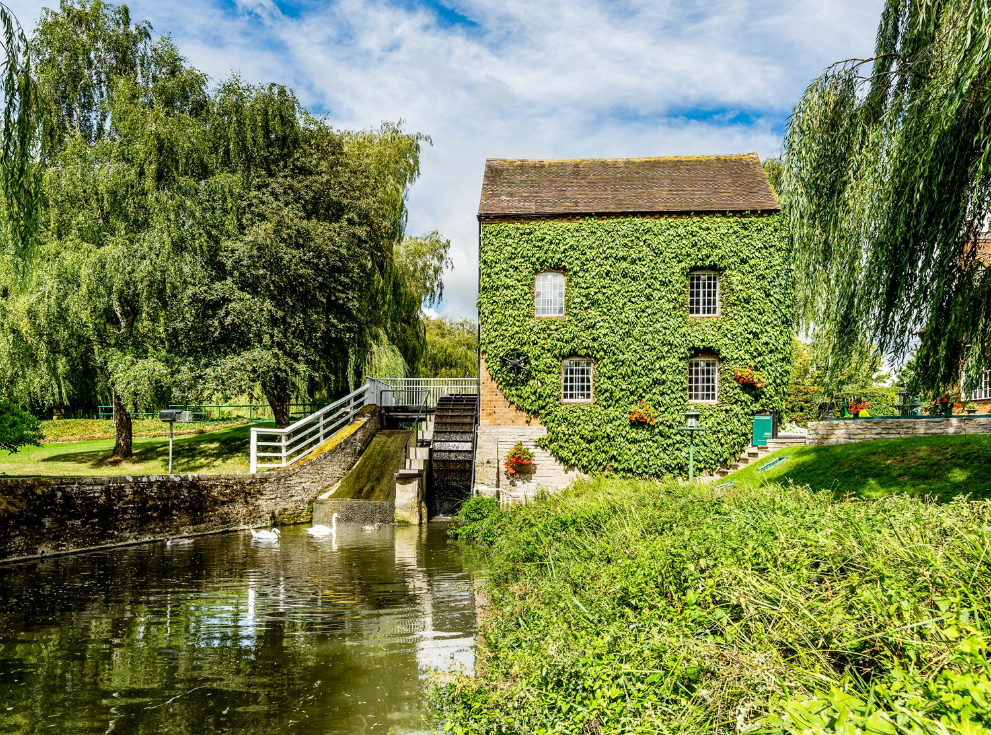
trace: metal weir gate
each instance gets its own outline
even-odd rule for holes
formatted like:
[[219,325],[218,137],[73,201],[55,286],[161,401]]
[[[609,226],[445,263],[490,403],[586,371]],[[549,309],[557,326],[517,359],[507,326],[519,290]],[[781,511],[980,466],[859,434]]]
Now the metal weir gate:
[[478,380],[473,378],[433,379],[414,378],[368,378],[365,385],[346,396],[283,429],[255,427],[251,429],[250,470],[253,474],[260,469],[289,467],[353,421],[363,407],[374,404],[381,408],[385,423],[398,423],[419,428],[419,422],[427,423],[432,429],[418,433],[426,437],[422,442],[430,446],[430,470],[427,480],[427,502],[430,516],[451,514],[471,495],[474,479],[474,461],[478,404]]

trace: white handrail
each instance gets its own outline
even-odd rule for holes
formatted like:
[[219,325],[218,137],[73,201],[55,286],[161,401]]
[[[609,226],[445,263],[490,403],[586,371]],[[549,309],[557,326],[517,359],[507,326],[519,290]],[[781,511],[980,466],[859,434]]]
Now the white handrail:
[[370,398],[373,403],[385,407],[397,406],[420,407],[426,399],[428,408],[434,408],[441,397],[454,394],[478,394],[478,380],[474,378],[369,378],[368,383],[372,392]]
[[[252,428],[250,443],[250,471],[253,475],[261,468],[286,467],[308,454],[338,430],[350,422],[361,409],[369,403],[369,383],[361,388],[284,428]],[[267,458],[278,457],[278,462],[261,462],[258,458]],[[275,451],[259,452],[259,447],[275,447]],[[262,436],[269,440],[260,442]]]
[[[270,428],[252,428],[250,434],[250,473],[257,473],[259,469],[289,466],[312,451],[337,431],[347,425],[364,406],[371,404],[387,407],[396,406],[423,406],[426,401],[427,408],[435,408],[439,399],[451,394],[478,394],[478,382],[477,378],[369,378],[363,387],[282,429]],[[273,458],[277,461],[265,461]]]

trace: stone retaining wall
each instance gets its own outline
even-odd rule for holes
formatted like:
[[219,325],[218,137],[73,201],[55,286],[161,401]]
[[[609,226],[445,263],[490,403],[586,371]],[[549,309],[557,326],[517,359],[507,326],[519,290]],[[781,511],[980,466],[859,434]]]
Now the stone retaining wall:
[[0,478],[0,561],[196,534],[262,526],[309,522],[314,498],[340,480],[351,469],[379,428],[379,412],[371,410],[360,429],[341,441],[334,450],[293,467],[252,475],[171,475],[65,478],[40,477],[22,478]]
[[955,416],[950,418],[889,419],[856,419],[813,422],[809,424],[807,443],[813,445],[839,444],[881,439],[921,436],[965,434],[991,434],[991,417],[963,417]]

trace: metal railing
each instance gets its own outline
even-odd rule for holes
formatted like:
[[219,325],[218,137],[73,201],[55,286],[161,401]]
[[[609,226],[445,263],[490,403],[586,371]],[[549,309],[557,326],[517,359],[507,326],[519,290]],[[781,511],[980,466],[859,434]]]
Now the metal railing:
[[250,473],[256,473],[259,469],[289,466],[307,454],[349,423],[362,408],[372,402],[369,383],[359,389],[283,429],[269,428],[252,428],[250,443]]
[[422,404],[426,394],[427,408],[435,408],[439,399],[447,395],[460,394],[478,394],[478,380],[474,378],[368,378],[367,384],[370,390],[369,402],[384,407],[404,406],[414,408]]

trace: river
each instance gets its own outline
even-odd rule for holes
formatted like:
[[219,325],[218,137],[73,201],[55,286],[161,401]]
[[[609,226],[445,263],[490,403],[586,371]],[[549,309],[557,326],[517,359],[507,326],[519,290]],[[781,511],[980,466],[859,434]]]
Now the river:
[[471,580],[441,523],[420,528],[387,526],[371,532],[343,525],[334,539],[314,540],[300,528],[285,528],[280,543],[253,542],[247,532],[199,537],[189,545],[148,544],[0,566],[0,733],[100,733],[184,735],[222,733],[406,733],[431,731],[425,717],[425,685],[430,672],[471,668],[476,614]]

